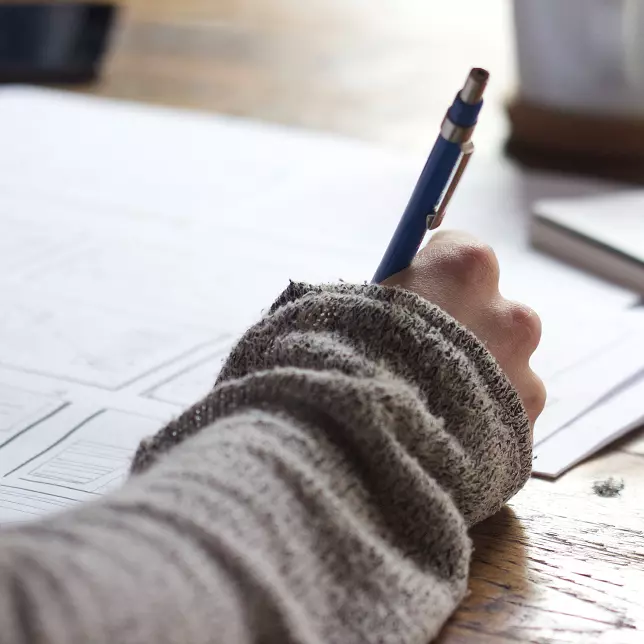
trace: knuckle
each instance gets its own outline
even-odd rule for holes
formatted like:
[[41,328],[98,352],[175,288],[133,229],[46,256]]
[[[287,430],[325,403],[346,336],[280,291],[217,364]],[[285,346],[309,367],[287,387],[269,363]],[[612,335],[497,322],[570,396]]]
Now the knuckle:
[[547,390],[542,380],[533,372],[531,374],[529,391],[525,397],[524,404],[531,419],[534,420],[541,414],[545,407],[547,399]]
[[487,245],[480,243],[469,243],[455,246],[452,251],[447,257],[450,272],[458,279],[466,281],[472,281],[483,282],[488,281],[495,284],[498,282],[499,272],[498,260],[492,248]]
[[540,318],[534,310],[527,306],[521,303],[511,302],[509,305],[509,317],[513,335],[517,338],[517,342],[522,345],[526,345],[532,351],[537,347],[541,339],[542,327]]

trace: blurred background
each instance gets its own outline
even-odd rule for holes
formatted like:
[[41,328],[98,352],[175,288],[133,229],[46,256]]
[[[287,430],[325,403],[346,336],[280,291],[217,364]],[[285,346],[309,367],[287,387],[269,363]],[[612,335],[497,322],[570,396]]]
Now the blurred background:
[[408,149],[428,151],[448,102],[472,65],[489,67],[494,77],[489,89],[489,102],[495,109],[486,109],[484,126],[477,135],[478,148],[498,145],[507,130],[502,105],[514,82],[512,3],[506,0],[325,0],[127,0],[116,4],[119,10],[110,33],[107,51],[98,80],[77,90],[106,96],[234,114],[339,133]]
[[127,0],[97,5],[82,2],[76,16],[63,16],[59,9],[75,2],[45,3],[51,11],[41,14],[38,29],[1,11],[13,5],[28,6],[28,2],[0,2],[0,65],[9,57],[32,50],[42,68],[58,56],[72,58],[72,40],[96,59],[91,79],[78,73],[56,78],[19,77],[25,71],[0,69],[0,80],[73,82],[77,91],[118,98],[225,113],[347,135],[419,153],[428,151],[449,100],[472,66],[486,67],[492,74],[482,126],[477,129],[476,143],[480,152],[504,150],[526,165],[644,183],[644,0],[336,0]]
[[486,123],[476,143],[493,146],[506,134],[502,103],[514,82],[512,3],[505,0],[321,0],[132,0],[122,3],[122,15],[104,77],[96,92],[105,95],[201,108],[342,133],[369,140],[425,151],[431,145],[446,105],[472,65],[492,69],[493,81],[489,88],[489,102],[500,109],[486,110]]

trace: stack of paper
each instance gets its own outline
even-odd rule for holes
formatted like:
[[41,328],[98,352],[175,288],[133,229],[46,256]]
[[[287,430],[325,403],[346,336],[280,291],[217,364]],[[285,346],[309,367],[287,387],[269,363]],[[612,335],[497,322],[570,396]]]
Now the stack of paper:
[[[0,291],[3,304],[0,319],[0,522],[22,521],[96,496],[121,483],[137,443],[208,391],[234,339],[261,314],[291,278],[310,281],[363,280],[371,277],[414,185],[423,159],[402,159],[357,143],[230,119],[118,103],[44,90],[8,88],[0,91]],[[644,347],[644,324],[631,307],[633,295],[527,250],[524,234],[527,218],[521,174],[499,161],[475,160],[453,204],[448,225],[469,229],[496,246],[504,271],[500,285],[507,295],[527,302],[541,313],[544,324],[543,346],[535,357],[555,400],[543,424],[548,443],[568,433],[560,428],[632,377],[644,360],[630,347]],[[610,417],[587,442],[586,453],[624,429],[626,419]],[[579,458],[578,440],[565,457],[568,464]],[[552,450],[539,447],[537,464],[547,461]]]
[[[548,385],[549,393],[546,409],[536,425],[534,434],[535,448],[534,472],[555,477],[632,429],[644,424],[644,347],[642,343],[643,311],[634,310],[612,319],[604,319],[604,329],[587,336],[587,353],[565,368],[554,373],[543,372]],[[583,336],[583,320],[578,327]]]
[[[635,323],[630,329],[622,324],[607,325],[600,338],[587,341],[595,353],[579,363],[564,379],[559,378],[556,385],[557,397],[552,397],[535,433],[538,469],[555,476],[586,456],[619,436],[644,423],[644,352],[639,335],[643,313],[637,309],[628,314],[626,324]],[[644,240],[643,210],[644,206],[644,191],[610,191],[599,196],[595,195],[581,198],[542,199],[533,204],[530,237],[533,244],[561,259],[633,288],[638,293],[644,292],[644,274],[642,267]]]

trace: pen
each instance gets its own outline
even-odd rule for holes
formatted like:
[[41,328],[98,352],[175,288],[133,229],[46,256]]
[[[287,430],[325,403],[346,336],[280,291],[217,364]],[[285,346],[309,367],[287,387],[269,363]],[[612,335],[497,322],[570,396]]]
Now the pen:
[[427,231],[437,228],[443,220],[447,206],[474,150],[471,137],[483,104],[482,96],[490,74],[482,68],[473,68],[464,85],[455,98],[442,123],[440,132],[401,219],[372,280],[373,283],[379,283],[409,266],[414,258]]

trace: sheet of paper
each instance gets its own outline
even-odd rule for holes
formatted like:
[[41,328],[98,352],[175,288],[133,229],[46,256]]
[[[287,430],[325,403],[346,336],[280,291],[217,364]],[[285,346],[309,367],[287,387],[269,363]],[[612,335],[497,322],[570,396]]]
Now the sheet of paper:
[[[0,522],[23,520],[98,496],[121,480],[137,442],[207,393],[235,339],[264,311],[291,279],[316,282],[369,280],[411,192],[424,159],[407,159],[359,143],[227,118],[151,108],[45,90],[0,88],[0,295],[3,305],[0,314]],[[529,250],[525,235],[528,215],[524,176],[504,161],[474,160],[449,213],[449,225],[469,229],[496,247],[503,267],[502,290],[536,307],[544,321],[544,344],[534,360],[548,381],[592,356],[600,336],[604,350],[626,327],[614,321],[636,299],[632,295]],[[597,391],[585,391],[572,413],[596,401]],[[611,373],[611,383],[629,375],[621,362]],[[535,196],[557,195],[558,185]]]
[[[644,345],[642,341],[642,328],[644,324],[644,311],[637,309],[615,316],[612,320],[604,318],[604,331],[600,336],[592,324],[593,334],[589,335],[584,320],[577,320],[567,335],[572,336],[575,327],[584,341],[585,351],[581,358],[572,363],[556,365],[552,360],[556,344],[550,344],[549,366],[558,366],[554,373],[545,368],[538,373],[543,373],[548,387],[548,397],[545,409],[534,428],[534,443],[538,445],[566,425],[592,408],[600,401],[612,395],[625,383],[631,381],[644,371]],[[570,357],[571,351],[562,351],[562,355]]]
[[230,346],[224,345],[220,349],[196,364],[192,364],[184,370],[171,376],[168,380],[163,381],[146,394],[152,399],[163,401],[186,408],[202,398],[211,390],[229,352]]
[[551,478],[556,478],[575,465],[632,430],[644,425],[644,373],[641,378],[623,389],[573,422],[568,424],[535,447],[534,453],[533,470],[536,474]]
[[41,509],[67,507],[103,494],[117,486],[126,478],[132,455],[140,440],[151,435],[158,429],[158,420],[112,410],[99,410],[90,415],[68,431],[65,435],[55,442],[41,442],[39,451],[25,461],[17,464],[3,476],[0,486],[0,523],[18,522],[39,515]]
[[0,384],[0,448],[20,434],[28,429],[32,424],[53,413],[61,407],[62,403],[52,398],[18,388]]

